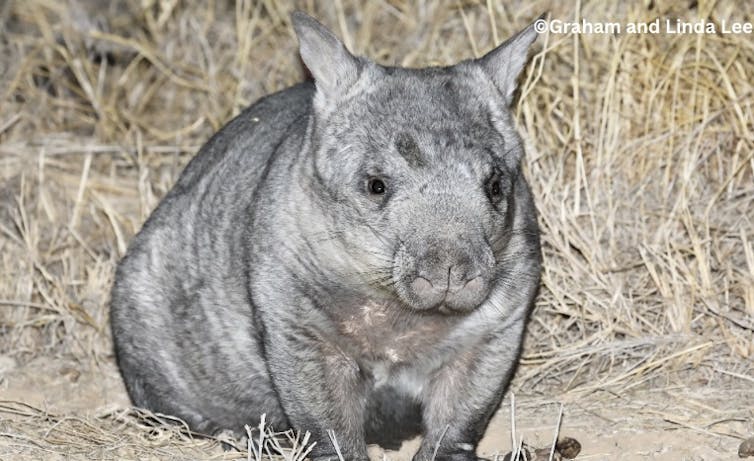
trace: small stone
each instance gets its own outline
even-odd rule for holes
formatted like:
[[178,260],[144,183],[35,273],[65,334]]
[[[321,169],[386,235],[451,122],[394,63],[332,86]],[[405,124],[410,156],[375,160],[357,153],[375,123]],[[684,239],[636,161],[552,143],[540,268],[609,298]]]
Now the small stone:
[[[550,448],[542,448],[534,450],[534,456],[531,461],[550,461]],[[553,452],[552,461],[561,461],[562,457],[557,450]]]
[[754,436],[743,441],[740,445],[738,451],[738,457],[743,458],[754,456]]
[[576,439],[569,437],[563,437],[558,439],[556,446],[556,450],[561,454],[563,458],[570,459],[575,459],[581,451],[581,445]]
[[60,374],[68,379],[69,381],[74,383],[78,381],[81,375],[80,371],[72,367],[64,367],[60,369]]

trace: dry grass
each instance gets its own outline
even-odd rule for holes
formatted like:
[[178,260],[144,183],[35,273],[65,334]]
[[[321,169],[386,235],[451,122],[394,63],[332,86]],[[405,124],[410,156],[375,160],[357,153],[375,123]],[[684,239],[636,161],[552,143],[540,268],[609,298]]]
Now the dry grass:
[[[219,0],[203,2],[152,0],[117,2],[104,9],[94,0],[11,0],[0,5],[0,355],[20,367],[40,356],[72,360],[86,368],[112,362],[107,303],[114,267],[133,235],[200,145],[227,120],[262,95],[300,81],[304,75],[287,15],[296,7],[311,12],[335,30],[352,50],[384,63],[411,66],[446,64],[482,53],[547,9],[553,18],[645,22],[660,18],[754,21],[754,6],[747,2],[574,2],[422,1],[355,1]],[[754,39],[752,34],[630,35],[551,34],[540,39],[537,52],[527,72],[516,115],[528,141],[527,171],[537,199],[544,236],[544,282],[513,391],[569,404],[589,405],[640,390],[655,390],[682,410],[695,406],[704,394],[736,396],[726,409],[678,413],[681,423],[716,433],[715,420],[754,418],[754,163]],[[38,456],[198,458],[208,440],[196,441],[173,428],[160,445],[151,442],[151,430],[129,411],[97,416],[54,416],[14,403],[0,404],[0,452],[27,449]],[[101,449],[128,446],[131,452]]]

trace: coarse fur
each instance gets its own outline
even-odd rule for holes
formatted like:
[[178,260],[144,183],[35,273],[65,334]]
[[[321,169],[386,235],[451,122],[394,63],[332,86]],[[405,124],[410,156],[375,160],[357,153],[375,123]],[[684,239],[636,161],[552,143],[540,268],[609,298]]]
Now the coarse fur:
[[315,79],[265,97],[230,122],[203,147],[136,236],[118,268],[112,294],[112,327],[118,363],[134,405],[183,418],[196,432],[241,431],[245,423],[254,426],[263,412],[276,429],[293,428],[312,432],[317,444],[312,457],[323,460],[336,455],[326,431],[332,428],[346,460],[367,460],[367,443],[393,447],[421,432],[425,437],[414,460],[476,460],[475,449],[503,395],[518,360],[524,330],[539,283],[541,260],[535,206],[521,169],[522,145],[508,108],[536,32],[530,26],[482,58],[447,67],[412,69],[381,66],[350,54],[333,34],[304,13],[293,13],[303,59]]

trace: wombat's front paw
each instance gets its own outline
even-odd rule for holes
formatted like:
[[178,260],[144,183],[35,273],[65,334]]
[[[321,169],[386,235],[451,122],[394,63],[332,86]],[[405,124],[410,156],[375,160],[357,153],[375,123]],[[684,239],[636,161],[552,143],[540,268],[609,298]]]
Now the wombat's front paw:
[[225,429],[215,433],[214,438],[221,443],[222,451],[245,451],[247,448],[248,440],[247,436],[237,437],[237,435],[233,430]]
[[[426,457],[426,461],[434,460],[435,461],[490,461],[489,459],[476,456],[476,454],[472,452],[464,452],[444,453],[438,452],[435,456],[427,458]],[[424,457],[419,458],[415,456],[413,461],[425,461]]]
[[[340,461],[341,458],[336,454],[327,454],[325,455],[317,455],[310,458],[313,461]],[[369,461],[369,458],[366,456],[361,457],[357,456],[350,456],[344,453],[343,459],[347,461]]]
[[473,454],[452,454],[444,456],[439,455],[434,458],[437,461],[492,461],[487,458],[478,457],[472,453]]

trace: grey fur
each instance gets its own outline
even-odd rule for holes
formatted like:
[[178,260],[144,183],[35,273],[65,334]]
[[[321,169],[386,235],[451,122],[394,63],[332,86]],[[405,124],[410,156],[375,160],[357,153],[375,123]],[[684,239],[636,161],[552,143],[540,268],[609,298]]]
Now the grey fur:
[[261,99],[217,133],[200,151],[136,236],[118,268],[112,294],[112,328],[119,365],[134,405],[182,417],[194,430],[205,433],[254,426],[263,412],[275,428],[310,430],[318,443],[313,455],[317,460],[335,456],[325,431],[332,428],[347,460],[367,460],[367,442],[392,447],[421,431],[425,438],[414,460],[430,460],[438,445],[437,460],[470,460],[493,412],[498,406],[518,360],[524,329],[540,280],[540,253],[535,208],[520,166],[523,149],[507,106],[535,34],[531,26],[486,56],[452,66],[421,69],[388,68],[351,55],[332,33],[303,13],[293,13],[303,59],[316,79]]

